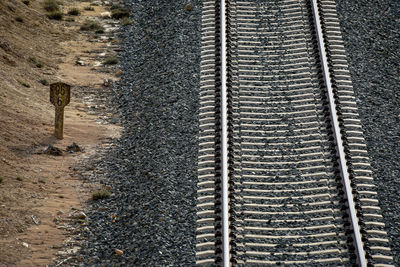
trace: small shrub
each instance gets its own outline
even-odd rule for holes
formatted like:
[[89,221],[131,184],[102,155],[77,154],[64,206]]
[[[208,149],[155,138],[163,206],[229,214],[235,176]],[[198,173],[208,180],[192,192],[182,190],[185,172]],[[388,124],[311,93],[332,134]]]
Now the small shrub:
[[73,8],[68,11],[68,15],[77,16],[81,15],[80,14],[80,10],[77,8]]
[[115,8],[117,9],[112,9],[111,12],[111,17],[114,19],[120,19],[124,17],[129,17],[130,15],[130,13],[128,9],[124,8]]
[[43,4],[44,9],[48,12],[52,12],[59,11],[60,9],[58,3],[54,0],[45,0]]
[[19,16],[15,18],[16,21],[22,23],[24,22],[24,19],[21,17]]
[[21,85],[25,87],[29,88],[32,87],[28,84],[24,82],[22,82]]
[[57,20],[62,20],[63,16],[63,13],[60,11],[52,11],[54,12],[50,12],[45,15],[50,19]]
[[105,58],[104,62],[103,60],[103,65],[114,65],[119,63],[119,62],[118,58],[117,58],[113,56]]
[[0,178],[0,184],[3,183],[4,179],[1,175]]
[[41,183],[46,184],[46,181],[42,179],[39,179],[38,182]]
[[49,84],[48,80],[44,79],[40,79],[39,81],[42,85],[46,86],[50,85]]
[[92,193],[92,200],[95,200],[93,201],[104,199],[110,197],[110,192],[108,190],[104,189],[100,190],[99,190]]
[[69,17],[65,19],[65,21],[69,22],[73,22],[76,20],[72,17]]
[[28,0],[24,0],[22,1],[25,5],[29,6],[30,5],[30,1]]
[[119,9],[122,8],[118,5],[112,5],[110,8],[112,10]]
[[38,68],[42,68],[44,66],[43,63],[38,60],[34,57],[30,57],[29,60]]
[[15,179],[18,181],[23,181],[23,177],[19,176]]
[[104,33],[104,27],[97,22],[93,21],[86,20],[82,25],[81,24],[80,30],[85,31],[103,31]]
[[94,11],[94,8],[90,6],[86,6],[88,7],[84,7],[84,10],[87,11]]
[[128,17],[123,17],[121,21],[122,25],[125,26],[131,25],[133,23],[131,19]]

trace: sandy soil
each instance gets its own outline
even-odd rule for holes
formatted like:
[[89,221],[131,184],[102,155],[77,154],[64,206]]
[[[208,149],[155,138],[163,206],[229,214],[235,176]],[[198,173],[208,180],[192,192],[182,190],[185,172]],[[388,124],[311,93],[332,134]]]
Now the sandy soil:
[[[112,49],[117,41],[110,40],[110,32],[107,38],[97,38],[91,33],[84,33],[78,30],[81,23],[88,18],[98,19],[110,8],[106,6],[93,6],[94,11],[84,11],[84,7],[90,6],[91,1],[64,1],[62,9],[65,14],[72,7],[78,7],[83,13],[79,16],[65,16],[62,21],[48,20],[44,14],[41,0],[31,1],[29,7],[18,0],[0,1],[0,203],[0,266],[45,266],[53,261],[57,254],[63,253],[62,248],[70,234],[68,223],[76,213],[80,211],[98,185],[83,183],[74,166],[85,165],[91,157],[95,156],[104,141],[113,138],[119,138],[120,126],[99,122],[99,116],[105,115],[90,108],[95,102],[96,90],[107,90],[103,81],[117,80],[115,67],[105,68],[100,63],[103,57],[115,53]],[[53,136],[54,107],[49,103],[49,83],[58,81],[66,82],[72,85],[72,97],[70,105],[65,108],[64,139],[60,141]],[[42,153],[48,145],[52,145],[64,151],[62,156],[47,155]],[[75,141],[85,152],[68,153],[64,150]],[[76,65],[77,61],[82,61],[83,65]]]

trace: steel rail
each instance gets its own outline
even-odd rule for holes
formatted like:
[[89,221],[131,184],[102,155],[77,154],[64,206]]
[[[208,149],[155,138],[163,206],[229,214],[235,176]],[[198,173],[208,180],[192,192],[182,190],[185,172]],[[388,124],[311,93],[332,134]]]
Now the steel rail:
[[338,117],[336,111],[336,106],[334,99],[327,58],[326,55],[325,43],[324,43],[319,13],[317,4],[317,0],[312,0],[312,7],[319,49],[323,75],[328,95],[330,113],[336,142],[337,151],[339,158],[339,164],[341,171],[342,181],[344,185],[345,192],[349,206],[348,210],[351,222],[350,222],[353,229],[354,242],[358,264],[358,265],[363,267],[366,266],[366,260],[359,226],[354,203],[353,198],[352,190],[350,182],[342,139],[339,126]]
[[222,198],[222,237],[223,267],[230,267],[230,256],[229,223],[229,209],[228,186],[228,115],[227,108],[228,110],[227,95],[227,63],[226,30],[226,19],[225,0],[220,0],[220,30],[221,52],[221,157],[222,155],[221,164],[221,176]]

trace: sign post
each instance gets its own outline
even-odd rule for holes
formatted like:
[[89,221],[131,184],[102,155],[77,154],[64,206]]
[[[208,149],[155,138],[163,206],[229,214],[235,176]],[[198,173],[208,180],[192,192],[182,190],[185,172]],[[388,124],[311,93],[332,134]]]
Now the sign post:
[[58,83],[54,83],[50,85],[50,101],[55,107],[55,134],[56,138],[61,139],[63,139],[64,113],[64,107],[70,103],[70,92],[71,86],[67,84],[59,82]]

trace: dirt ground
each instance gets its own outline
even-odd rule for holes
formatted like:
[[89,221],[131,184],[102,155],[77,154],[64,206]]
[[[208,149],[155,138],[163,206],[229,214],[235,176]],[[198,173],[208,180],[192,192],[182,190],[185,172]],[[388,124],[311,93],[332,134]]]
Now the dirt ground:
[[[60,21],[47,19],[43,6],[44,0],[23,1],[19,0],[0,0],[0,266],[45,266],[54,261],[57,255],[64,252],[60,250],[70,235],[64,222],[78,217],[84,221],[84,214],[77,216],[85,203],[90,200],[93,190],[98,189],[99,185],[84,183],[80,178],[74,166],[87,164],[88,159],[95,156],[104,141],[119,137],[120,129],[119,125],[106,123],[98,118],[105,117],[96,104],[97,90],[107,90],[109,81],[115,81],[122,72],[115,66],[107,67],[100,64],[105,57],[116,54],[118,41],[114,35],[112,28],[106,28],[104,33],[80,32],[80,25],[89,18],[98,20],[102,24],[110,9],[111,1],[58,1],[64,16]],[[65,108],[64,139],[59,140],[54,137],[54,108],[49,101],[49,84],[60,81],[72,85],[72,96],[70,105]],[[43,153],[49,145],[60,148],[63,156],[56,156]],[[83,152],[68,153],[65,149],[74,143],[85,149]],[[74,6],[82,12],[78,17],[66,14]],[[120,24],[117,20],[114,26]]]

